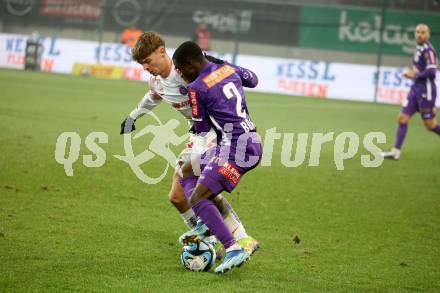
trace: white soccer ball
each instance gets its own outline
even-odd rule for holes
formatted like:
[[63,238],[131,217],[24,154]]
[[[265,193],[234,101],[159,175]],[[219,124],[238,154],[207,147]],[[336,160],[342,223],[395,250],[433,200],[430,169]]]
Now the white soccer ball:
[[181,262],[186,269],[193,271],[209,271],[214,265],[216,257],[216,253],[214,247],[210,244],[204,241],[200,241],[199,243],[192,243],[188,245],[184,246],[181,255]]

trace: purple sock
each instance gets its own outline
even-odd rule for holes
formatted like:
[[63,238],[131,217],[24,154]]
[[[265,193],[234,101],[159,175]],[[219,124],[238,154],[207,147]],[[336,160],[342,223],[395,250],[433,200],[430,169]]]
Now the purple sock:
[[401,149],[401,147],[405,138],[407,131],[408,125],[406,124],[399,123],[399,124],[396,136],[395,148],[400,149]]
[[188,200],[191,195],[197,183],[198,179],[198,177],[194,176],[190,176],[188,177],[179,179],[184,190],[184,191],[185,196]]
[[434,132],[439,135],[440,135],[440,124],[436,124],[436,126],[431,130]]
[[[224,222],[223,218],[221,214],[218,209],[211,200],[202,200],[195,204],[192,208],[197,216],[200,217],[210,230],[220,241],[226,249],[236,243],[235,239]],[[192,176],[185,178],[181,179],[181,183],[185,193],[185,195],[188,199],[190,197],[197,183],[198,177],[194,176]]]

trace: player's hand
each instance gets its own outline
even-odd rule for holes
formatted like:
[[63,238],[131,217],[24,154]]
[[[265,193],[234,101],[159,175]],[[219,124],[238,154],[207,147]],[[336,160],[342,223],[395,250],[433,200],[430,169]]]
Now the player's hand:
[[196,134],[196,131],[194,123],[190,128],[188,132],[194,134]]
[[121,127],[120,134],[124,134],[129,133],[137,129],[135,127],[135,121],[137,120],[130,117],[128,117],[121,123]]
[[208,61],[218,64],[224,64],[225,62],[224,60],[220,59],[217,58],[209,55],[208,56],[205,52],[205,57]]
[[413,69],[411,68],[407,70],[404,73],[404,77],[409,78],[407,79],[411,79],[414,78],[417,72]]

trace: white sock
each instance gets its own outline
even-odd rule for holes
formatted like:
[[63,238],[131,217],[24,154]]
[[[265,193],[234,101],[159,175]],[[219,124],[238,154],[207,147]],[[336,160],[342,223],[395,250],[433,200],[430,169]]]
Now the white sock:
[[234,250],[238,250],[243,249],[237,244],[239,243],[236,243],[234,244],[228,248],[227,247],[226,252],[228,252]]
[[186,225],[191,229],[195,227],[196,227],[197,222],[197,218],[192,208],[191,208],[186,211],[187,212],[181,213],[181,215]]
[[224,221],[226,225],[233,235],[234,237],[237,241],[244,238],[248,237],[248,235],[246,232],[244,227],[240,221],[238,221],[233,212],[230,212],[226,218],[225,217]]

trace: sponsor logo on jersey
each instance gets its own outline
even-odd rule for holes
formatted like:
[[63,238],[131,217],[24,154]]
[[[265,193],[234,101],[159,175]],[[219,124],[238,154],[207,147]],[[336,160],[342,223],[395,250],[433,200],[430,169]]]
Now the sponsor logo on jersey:
[[235,73],[235,69],[232,67],[228,65],[223,65],[223,66],[212,72],[210,74],[203,78],[203,81],[207,86],[209,88],[213,87],[215,85],[226,78]]
[[232,164],[228,162],[225,162],[221,168],[219,169],[219,173],[221,174],[227,179],[235,185],[239,182],[241,175],[240,171]]
[[179,89],[180,94],[182,94],[184,96],[188,94],[188,91],[186,87],[184,86],[180,86]]
[[192,107],[192,116],[194,117],[198,117],[199,113],[198,112],[197,95],[196,91],[192,90],[190,90],[189,93],[190,103]]
[[246,80],[250,78],[250,73],[246,71],[243,73],[243,79],[247,79]]

